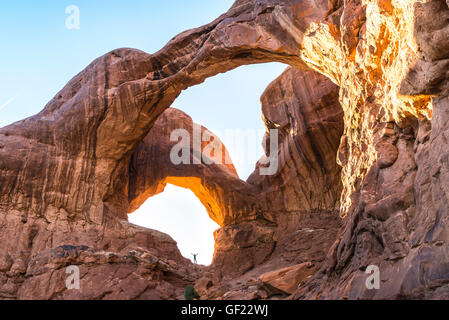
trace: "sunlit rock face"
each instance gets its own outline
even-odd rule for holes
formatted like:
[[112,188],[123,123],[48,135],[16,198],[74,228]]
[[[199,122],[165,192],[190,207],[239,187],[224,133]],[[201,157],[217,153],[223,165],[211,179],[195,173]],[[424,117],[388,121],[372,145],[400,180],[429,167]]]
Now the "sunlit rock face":
[[303,42],[302,58],[312,67],[326,75],[341,87],[340,100],[345,113],[345,130],[341,143],[338,161],[343,167],[343,188],[341,208],[343,217],[352,205],[351,197],[375,162],[380,157],[382,127],[391,122],[398,122],[407,117],[431,117],[432,109],[429,95],[406,95],[400,92],[400,86],[410,67],[416,63],[419,54],[414,35],[414,6],[417,1],[396,1],[392,0],[378,1],[350,0],[342,4],[323,21],[311,24]]
[[[298,290],[297,298],[391,299],[396,298],[449,298],[449,292],[445,284],[449,278],[447,242],[448,238],[447,216],[449,211],[447,197],[447,135],[446,77],[447,37],[448,7],[446,1],[363,1],[359,4],[348,2],[342,14],[342,52],[345,56],[340,82],[342,107],[345,111],[345,134],[342,139],[338,160],[343,166],[342,213],[347,215],[344,224],[324,266],[311,282]],[[364,271],[371,264],[380,268],[381,281],[379,290],[368,290]],[[354,21],[362,20],[359,30],[346,40],[344,31],[357,24],[344,24],[348,16]]]
[[[447,38],[449,7],[445,0],[261,0],[238,0],[228,12],[206,26],[180,33],[158,52],[152,55],[133,49],[117,49],[97,59],[67,84],[37,115],[0,129],[0,298],[85,298],[160,299],[181,297],[184,286],[196,282],[205,296],[216,298],[269,298],[276,289],[253,285],[264,274],[286,275],[299,283],[293,297],[309,299],[320,298],[449,298],[447,283],[449,279],[448,225],[448,143],[447,60],[449,53]],[[167,153],[166,134],[158,145],[156,120],[168,126],[192,125],[186,114],[164,113],[183,90],[243,64],[279,61],[293,66],[271,85],[262,97],[264,120],[268,130],[280,129],[279,169],[273,176],[263,177],[255,173],[245,182],[238,179],[232,166],[183,168],[181,173],[166,163],[160,173],[151,167],[152,149]],[[129,224],[126,216],[150,196],[160,191],[167,181],[193,189],[222,228],[216,232],[216,251],[213,265],[204,273],[181,256],[174,241],[166,235]],[[85,280],[94,285],[78,292],[65,290],[65,266],[79,265]],[[365,268],[376,264],[382,273],[380,290],[367,290]],[[286,279],[271,280],[266,283],[280,283],[285,291]],[[248,286],[232,287],[238,278]]]

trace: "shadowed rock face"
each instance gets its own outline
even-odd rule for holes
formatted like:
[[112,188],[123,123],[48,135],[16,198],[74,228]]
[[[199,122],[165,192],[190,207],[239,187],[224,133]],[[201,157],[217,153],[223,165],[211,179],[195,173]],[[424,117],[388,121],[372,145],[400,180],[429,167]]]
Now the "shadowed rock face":
[[[341,222],[338,217],[339,207],[339,196],[341,192],[340,169],[335,160],[343,127],[343,112],[338,100],[338,87],[328,79],[311,70],[289,68],[268,87],[261,98],[264,121],[268,130],[267,139],[271,130],[279,129],[279,168],[274,175],[260,175],[259,169],[263,164],[258,163],[254,172],[246,181],[255,189],[257,200],[256,207],[259,214],[254,221],[248,221],[223,227],[215,232],[216,248],[213,264],[197,285],[197,289],[210,298],[216,298],[225,293],[226,299],[266,297],[279,292],[275,290],[263,289],[251,289],[259,276],[266,272],[305,263],[310,273],[302,273],[306,276],[318,270],[335,238]],[[214,285],[206,290],[201,286],[210,282]],[[297,285],[306,278],[299,278]]]
[[[134,49],[119,49],[100,57],[68,83],[38,115],[0,129],[0,298],[162,299],[180,297],[185,286],[196,281],[204,296],[215,298],[263,298],[286,293],[285,280],[272,281],[273,273],[299,282],[295,298],[448,298],[449,267],[448,236],[448,168],[447,61],[448,53],[447,36],[449,8],[446,1],[296,0],[241,0],[211,24],[176,35],[162,50],[152,55]],[[185,114],[166,110],[182,91],[214,75],[242,65],[275,61],[292,65],[262,96],[263,112],[267,130],[280,129],[279,170],[272,176],[253,175],[245,182],[239,180],[231,166],[173,167],[155,155],[168,154],[167,128],[193,125]],[[181,256],[174,241],[164,234],[129,224],[126,215],[169,182],[191,188],[208,208],[210,216],[223,227],[216,232],[216,252],[212,266],[207,270],[193,266]],[[65,288],[65,266],[80,265],[83,291],[70,291]],[[372,291],[366,289],[364,268],[373,264],[381,268],[381,289]],[[274,288],[273,283],[281,283],[283,290]]]

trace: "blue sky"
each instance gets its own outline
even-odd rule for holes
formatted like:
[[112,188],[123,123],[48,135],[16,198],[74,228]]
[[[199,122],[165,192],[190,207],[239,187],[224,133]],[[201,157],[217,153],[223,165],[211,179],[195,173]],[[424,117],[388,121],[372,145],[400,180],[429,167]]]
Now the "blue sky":
[[[13,0],[0,3],[0,38],[3,46],[0,55],[0,127],[37,113],[74,76],[96,58],[111,50],[122,47],[132,47],[151,53],[160,49],[175,35],[185,30],[206,24],[225,12],[232,4],[233,0],[172,0],[168,1],[154,0],[139,0],[117,1],[108,0],[50,1]],[[199,123],[218,133],[228,129],[263,130],[259,98],[266,86],[284,70],[286,66],[274,64],[248,66],[208,79],[205,83],[187,90],[175,102],[173,106],[183,110]],[[210,262],[213,250],[212,232],[217,226],[209,221],[206,212],[197,199],[187,190],[171,187],[165,193],[151,199],[136,213],[130,216],[131,221],[168,233],[177,241],[183,254],[189,256],[192,251],[200,252],[199,261],[206,264]],[[76,5],[80,10],[80,30],[70,30],[66,28],[66,7]],[[244,179],[253,171],[255,161],[237,161],[236,166],[240,176]],[[181,214],[185,215],[192,213],[182,226],[170,222]],[[238,159],[241,155],[230,152],[232,158]],[[226,138],[219,135],[227,146]]]

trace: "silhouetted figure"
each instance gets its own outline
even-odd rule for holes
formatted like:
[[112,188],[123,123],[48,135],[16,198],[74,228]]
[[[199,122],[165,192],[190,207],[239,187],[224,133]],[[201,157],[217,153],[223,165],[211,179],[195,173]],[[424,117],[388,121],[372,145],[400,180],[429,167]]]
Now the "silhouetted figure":
[[197,264],[198,264],[197,260],[197,256],[200,254],[196,253],[197,254],[192,253],[192,255],[194,259],[194,263]]

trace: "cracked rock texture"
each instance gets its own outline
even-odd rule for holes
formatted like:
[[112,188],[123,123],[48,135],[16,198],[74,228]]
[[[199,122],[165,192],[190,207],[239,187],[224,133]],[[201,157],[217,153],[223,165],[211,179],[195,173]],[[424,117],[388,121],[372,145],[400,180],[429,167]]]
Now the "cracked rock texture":
[[[37,115],[0,129],[0,297],[7,299],[180,299],[186,285],[194,283],[202,298],[227,299],[350,299],[449,298],[449,163],[448,64],[449,4],[444,0],[238,0],[227,12],[208,25],[181,33],[154,55],[131,49],[117,49],[97,59],[67,84]],[[201,83],[207,78],[245,64],[279,61],[291,66],[265,90],[261,100],[268,147],[272,130],[279,129],[278,170],[271,176],[260,175],[265,156],[247,181],[240,181],[231,163],[223,165],[174,166],[166,161],[173,143],[169,140],[170,127],[191,130],[195,126],[186,114],[168,107],[184,89]],[[129,224],[126,217],[149,197],[162,191],[167,182],[191,188],[221,228],[215,232],[216,250],[211,267],[194,266],[180,255],[175,243],[168,235]],[[81,290],[65,289],[65,267],[78,264],[81,274]],[[380,266],[381,285],[379,290],[367,290],[365,268],[370,265]],[[228,157],[224,148],[219,156]]]

